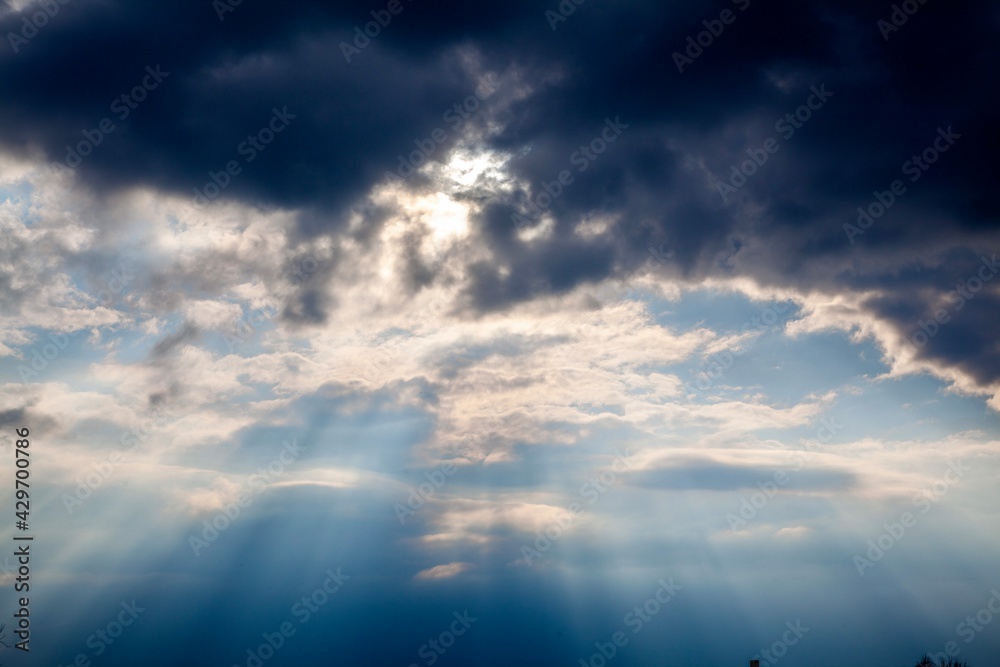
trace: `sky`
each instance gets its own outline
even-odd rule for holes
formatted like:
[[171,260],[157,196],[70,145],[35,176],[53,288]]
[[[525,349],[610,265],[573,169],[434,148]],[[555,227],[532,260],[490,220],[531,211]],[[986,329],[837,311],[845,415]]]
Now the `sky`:
[[1000,336],[998,59],[1000,6],[987,2],[512,0],[508,2],[177,0],[0,0],[0,475],[8,521],[0,522],[0,661],[7,665],[106,666],[456,665],[725,666],[747,665],[911,667],[924,653],[986,665],[1000,656]]

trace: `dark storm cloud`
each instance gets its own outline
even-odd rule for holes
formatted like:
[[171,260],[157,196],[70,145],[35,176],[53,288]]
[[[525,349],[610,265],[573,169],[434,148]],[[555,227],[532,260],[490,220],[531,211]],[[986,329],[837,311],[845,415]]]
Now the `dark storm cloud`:
[[960,277],[957,272],[941,269],[941,289],[922,294],[907,293],[872,299],[867,305],[880,316],[898,322],[910,348],[919,351],[927,359],[949,366],[957,367],[980,383],[986,384],[1000,377],[1000,346],[997,342],[997,314],[1000,310],[1000,297],[995,293],[986,293],[992,282],[1000,281],[1000,265],[988,255],[980,259],[980,271],[974,271]]
[[[442,124],[442,113],[477,89],[476,72],[516,73],[502,104],[471,119],[468,128],[494,128],[480,139],[485,147],[513,153],[508,172],[531,188],[491,196],[474,225],[496,260],[474,264],[465,294],[473,311],[496,310],[539,294],[633,272],[661,245],[675,253],[666,270],[690,280],[719,275],[749,276],[766,285],[791,286],[831,293],[877,288],[882,294],[874,311],[905,333],[958,273],[969,275],[995,248],[1000,193],[995,186],[1000,133],[993,118],[1000,10],[988,2],[914,4],[919,7],[896,31],[879,30],[893,12],[892,3],[739,0],[691,5],[589,0],[552,28],[544,13],[558,3],[403,3],[401,12],[348,63],[341,47],[383,2],[240,4],[220,21],[209,1],[137,4],[75,1],[67,4],[15,54],[8,43],[0,69],[0,145],[17,152],[40,151],[56,162],[108,118],[112,129],[75,170],[81,182],[101,192],[142,183],[194,198],[217,175],[222,198],[298,210],[301,234],[341,233],[347,216],[415,144]],[[920,353],[943,363],[961,365],[983,383],[1000,378],[1000,353],[983,338],[990,300],[983,294],[964,320],[931,339]],[[574,178],[542,208],[555,224],[550,236],[526,244],[517,238],[512,213],[541,219],[530,203],[566,170]],[[288,320],[321,323],[335,301],[311,285],[283,313]],[[717,186],[772,137],[779,148],[724,200]],[[844,230],[898,179],[907,189],[861,236]],[[679,71],[675,60],[725,9],[735,18]],[[412,252],[404,271],[411,292],[433,283],[441,267],[423,265]],[[808,103],[816,90],[830,91],[793,133],[776,124]],[[924,169],[905,165],[934,145],[941,132],[959,136]],[[114,99],[143,86],[146,98],[124,119],[111,110]],[[580,157],[611,121],[622,129],[594,159]],[[583,238],[574,231],[580,221],[596,217],[617,221],[605,232]],[[286,124],[261,151],[244,142],[269,128],[277,112]],[[0,34],[18,32],[31,9],[0,18]],[[443,160],[462,133],[452,131],[430,159]],[[365,228],[377,228],[390,212],[368,211]],[[416,175],[409,187],[428,185]]]
[[[395,164],[397,154],[411,150],[414,141],[440,124],[442,112],[471,93],[478,83],[442,52],[465,39],[457,30],[462,23],[492,25],[499,19],[455,3],[406,8],[374,43],[347,64],[338,43],[352,38],[354,26],[371,20],[369,3],[292,2],[279,8],[244,3],[220,22],[211,3],[198,1],[137,6],[113,2],[70,2],[15,53],[6,44],[0,84],[5,91],[19,91],[4,104],[0,140],[9,150],[43,150],[49,160],[67,162],[67,145],[96,144],[75,170],[82,181],[100,190],[145,183],[191,196],[234,160],[242,169],[224,189],[224,195],[263,205],[339,210],[359,198]],[[294,117],[263,151],[243,142],[269,127],[274,109]],[[436,27],[424,41],[400,53],[392,38],[429,23]],[[0,34],[18,31],[34,8],[0,19]],[[321,216],[328,226],[337,226],[338,216]],[[134,97],[130,94],[138,85],[147,89]]]
[[[511,170],[532,185],[534,197],[565,168],[576,178],[545,210],[557,221],[551,238],[525,246],[514,240],[510,214],[531,212],[520,192],[488,208],[480,220],[500,258],[518,270],[503,275],[495,265],[477,267],[471,291],[480,308],[494,309],[526,297],[526,274],[556,289],[639,267],[661,243],[675,252],[672,270],[694,281],[705,276],[749,275],[765,285],[801,287],[831,293],[878,288],[885,302],[901,305],[918,294],[920,303],[893,316],[885,309],[874,311],[908,335],[933,294],[949,290],[956,273],[966,278],[978,269],[980,253],[992,253],[998,207],[995,162],[1000,133],[984,113],[996,94],[997,80],[983,63],[996,57],[997,10],[982,3],[943,7],[924,6],[885,41],[876,21],[889,18],[893,8],[867,3],[753,3],[680,74],[671,58],[726,5],[683,12],[651,12],[627,33],[590,23],[585,8],[556,31],[565,53],[550,55],[549,67],[561,66],[571,72],[565,80],[523,101],[496,142],[499,147],[538,146],[512,162]],[[947,365],[959,364],[982,384],[997,380],[1000,353],[985,337],[990,328],[972,314],[989,310],[987,297],[969,307],[967,321],[933,338],[919,353]],[[581,173],[568,164],[572,153],[598,136],[602,118],[619,118],[630,127]],[[853,244],[843,225],[857,223],[859,206],[867,207],[897,179],[907,189]],[[717,186],[773,137],[779,149],[724,201]],[[587,215],[618,216],[615,233],[583,242],[571,230]],[[785,119],[809,103],[808,120],[795,126]],[[564,264],[540,261],[551,252],[561,253]]]

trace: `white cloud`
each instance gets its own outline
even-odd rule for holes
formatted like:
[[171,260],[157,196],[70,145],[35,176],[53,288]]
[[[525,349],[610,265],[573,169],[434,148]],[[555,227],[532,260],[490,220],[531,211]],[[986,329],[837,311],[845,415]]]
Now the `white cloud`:
[[413,579],[422,580],[436,580],[454,577],[469,570],[472,566],[470,563],[458,562],[454,562],[446,564],[438,565],[418,572]]

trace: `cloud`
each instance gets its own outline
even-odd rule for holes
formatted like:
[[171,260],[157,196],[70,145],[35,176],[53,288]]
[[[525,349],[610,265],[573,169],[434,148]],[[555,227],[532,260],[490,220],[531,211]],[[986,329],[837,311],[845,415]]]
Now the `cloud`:
[[418,572],[414,577],[417,580],[434,580],[451,578],[469,570],[473,566],[469,563],[457,562],[439,565]]
[[[1000,141],[994,118],[997,9],[985,2],[925,5],[886,41],[877,26],[891,8],[860,2],[752,3],[681,73],[673,60],[721,9],[693,4],[589,0],[553,29],[539,3],[412,3],[348,62],[342,48],[377,7],[359,2],[240,3],[222,17],[204,0],[154,6],[72,0],[0,65],[0,423],[31,428],[42,472],[31,492],[56,504],[52,536],[64,546],[32,561],[41,580],[92,592],[61,605],[69,629],[110,590],[194,591],[154,613],[183,615],[239,589],[253,602],[219,615],[228,624],[204,658],[221,664],[246,654],[220,641],[234,627],[255,647],[263,631],[245,610],[285,610],[337,558],[353,578],[335,602],[348,639],[297,639],[282,649],[291,663],[334,647],[344,656],[403,664],[469,594],[503,592],[484,637],[455,647],[510,663],[529,607],[578,627],[547,627],[537,661],[551,664],[595,645],[577,629],[617,624],[668,566],[693,595],[649,649],[704,663],[695,645],[724,625],[740,629],[716,661],[744,660],[746,647],[767,646],[791,609],[810,611],[832,630],[793,659],[815,662],[856,634],[893,638],[885,600],[901,601],[921,637],[975,610],[971,591],[990,576],[997,546],[984,537],[995,523],[995,410],[1000,409],[1000,354],[993,325],[999,303],[994,163]],[[850,557],[937,483],[957,458],[973,470],[949,491],[886,563],[889,576],[858,587]],[[194,566],[185,538],[228,505],[289,437],[306,448]],[[78,512],[62,516],[61,502],[127,442],[135,443]],[[782,470],[790,481],[737,532],[725,517]],[[7,1],[0,10],[0,34],[18,33],[43,4]],[[602,474],[625,449],[629,467],[590,502]],[[67,635],[43,648],[54,663],[84,643]],[[525,563],[522,545],[541,546],[554,525],[562,531],[539,561]],[[924,155],[943,133],[956,140],[931,160]],[[151,658],[176,665],[173,645]],[[396,505],[419,504],[401,525]],[[808,596],[786,583],[809,577]],[[402,633],[387,644],[371,628]],[[947,569],[962,562],[961,587]]]
[[[667,490],[696,490],[719,491],[754,490],[774,477],[774,471],[761,467],[736,466],[710,460],[704,460],[644,471],[633,476],[632,482],[644,487]],[[836,492],[846,491],[857,485],[853,473],[834,470],[807,470],[795,475],[795,488],[811,491]]]
[[[366,13],[302,0],[280,10],[243,6],[220,22],[212,9],[192,0],[145,12],[106,2],[86,12],[67,5],[0,75],[13,97],[0,115],[0,146],[30,165],[60,161],[107,117],[115,127],[72,172],[78,189],[100,197],[147,189],[193,203],[193,193],[234,159],[242,165],[210,208],[213,225],[236,203],[291,220],[281,232],[291,246],[314,238],[341,262],[345,247],[369,244],[393,217],[407,217],[395,288],[410,296],[448,286],[450,308],[474,316],[606,281],[637,276],[657,247],[673,253],[661,270],[675,281],[740,280],[796,295],[853,301],[880,346],[891,349],[893,336],[908,336],[954,283],[974,275],[981,256],[994,253],[997,197],[985,175],[1000,138],[982,110],[991,87],[965,63],[989,56],[973,48],[991,10],[983,3],[934,9],[886,42],[875,28],[881,10],[859,2],[804,7],[790,3],[750,7],[684,74],[667,65],[704,18],[693,8],[595,4],[574,14],[572,28],[554,31],[527,2],[476,11],[451,3],[404,14],[349,64],[338,47]],[[997,352],[984,337],[995,296],[990,289],[913,356],[921,367],[965,390],[995,396],[1000,374]],[[322,325],[340,308],[334,285],[352,278],[327,264],[311,283],[290,289],[275,282],[273,263],[265,285],[280,298],[280,319],[294,326]],[[224,243],[236,266],[222,260],[223,244],[213,243],[214,261],[200,261],[198,251],[177,263],[193,271],[184,277],[157,270],[153,283],[230,287],[240,269],[256,274],[266,263],[244,254],[263,229],[250,226]],[[467,206],[471,224],[442,254],[440,233],[426,236],[409,201],[448,191],[433,215],[443,217],[447,206]],[[90,263],[87,234],[107,235],[113,226],[100,230],[77,227],[41,242],[42,227],[21,233],[51,262],[58,242],[60,254]],[[896,178],[907,180],[907,192],[865,235],[849,243],[843,227]],[[727,203],[719,196],[717,185],[769,136],[780,137],[781,147]],[[538,218],[546,231],[529,240],[516,230],[510,215],[527,211],[565,169],[573,176]],[[949,127],[962,137],[913,183],[900,167]],[[433,147],[413,176],[397,181],[398,197],[373,203],[390,173],[428,141]],[[799,108],[818,85],[832,95],[790,138],[776,123]],[[240,146],[284,107],[296,117],[263,148],[240,152]],[[123,118],[116,101],[142,83],[148,65],[170,73]],[[48,302],[81,300],[69,282],[42,280]],[[593,158],[580,158],[607,128],[607,118],[624,129]],[[162,36],[167,25],[185,26],[184,48]],[[108,326],[115,312],[87,309],[91,325]],[[0,18],[5,33],[19,27],[23,15],[13,11]],[[498,83],[490,96],[475,97],[487,74]],[[468,154],[494,156],[469,172]],[[775,28],[790,14],[798,27],[792,32]],[[939,59],[924,58],[929,42],[938,45]],[[73,42],[75,58],[65,59],[60,44]],[[476,110],[454,112],[472,96]],[[877,285],[878,300],[860,300]],[[91,72],[101,72],[99,87],[88,81]]]

